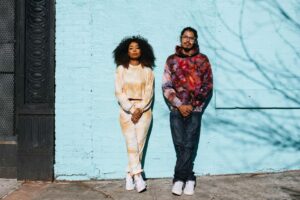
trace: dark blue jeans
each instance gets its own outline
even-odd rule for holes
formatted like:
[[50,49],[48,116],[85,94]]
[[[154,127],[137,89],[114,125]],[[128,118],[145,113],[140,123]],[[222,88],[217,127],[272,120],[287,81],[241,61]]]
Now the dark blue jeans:
[[183,117],[178,110],[172,110],[170,114],[170,122],[172,137],[176,153],[177,161],[176,159],[176,164],[174,172],[174,177],[173,182],[177,181],[181,181],[186,182],[184,181],[192,180],[197,181],[193,171],[194,161],[196,157],[198,146],[200,135],[202,112],[193,112],[187,117]]

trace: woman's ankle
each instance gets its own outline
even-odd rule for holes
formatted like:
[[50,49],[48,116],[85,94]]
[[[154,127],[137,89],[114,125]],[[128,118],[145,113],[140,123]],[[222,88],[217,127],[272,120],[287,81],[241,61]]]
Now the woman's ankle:
[[142,178],[141,173],[137,174],[136,173],[133,177],[135,178],[133,179],[138,179]]

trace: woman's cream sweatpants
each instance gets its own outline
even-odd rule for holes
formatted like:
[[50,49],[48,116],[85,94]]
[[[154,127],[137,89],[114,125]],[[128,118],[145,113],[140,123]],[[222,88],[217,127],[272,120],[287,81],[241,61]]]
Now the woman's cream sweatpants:
[[128,157],[128,164],[127,169],[126,171],[132,175],[138,174],[139,173],[143,171],[142,169],[141,162],[143,154],[143,152],[148,131],[151,123],[152,117],[152,113],[151,109],[149,109],[143,113],[141,117],[137,123],[135,125],[131,120],[131,114],[127,113],[122,109],[121,108],[120,115],[120,121],[122,132],[125,138],[126,142]]

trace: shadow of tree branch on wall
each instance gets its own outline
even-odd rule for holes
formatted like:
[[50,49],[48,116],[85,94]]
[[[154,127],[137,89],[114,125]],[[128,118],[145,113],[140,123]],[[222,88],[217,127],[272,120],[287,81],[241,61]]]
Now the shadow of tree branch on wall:
[[[272,145],[273,153],[285,151],[296,153],[300,153],[300,85],[299,54],[300,31],[299,16],[300,6],[298,1],[251,1],[243,0],[226,2],[230,4],[235,2],[233,12],[228,14],[232,17],[227,17],[223,10],[217,8],[221,1],[213,0],[216,7],[217,30],[208,29],[209,25],[197,23],[198,27],[201,46],[211,50],[215,55],[214,67],[218,74],[224,73],[221,81],[216,80],[221,76],[215,76],[216,85],[215,89],[220,91],[215,98],[221,97],[225,104],[234,102],[233,106],[221,110],[216,106],[215,114],[207,113],[207,125],[209,129],[214,131],[243,144]],[[250,96],[247,92],[248,88],[272,91],[285,100],[282,105],[274,99],[270,98],[270,106],[261,106],[259,102],[253,101],[250,106],[244,102]],[[287,167],[300,167],[300,158],[295,157],[294,161],[289,163]],[[192,13],[191,17],[196,21],[205,21],[200,13]],[[221,92],[229,89],[238,89],[239,96]],[[225,38],[221,37],[219,31],[223,32]]]

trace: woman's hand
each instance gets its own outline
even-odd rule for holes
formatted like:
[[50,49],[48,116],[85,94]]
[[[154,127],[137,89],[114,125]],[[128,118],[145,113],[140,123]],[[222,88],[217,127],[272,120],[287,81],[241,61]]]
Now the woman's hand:
[[132,115],[131,119],[134,124],[136,124],[138,122],[141,117],[143,113],[141,109],[137,108],[138,109],[135,109],[134,113]]

